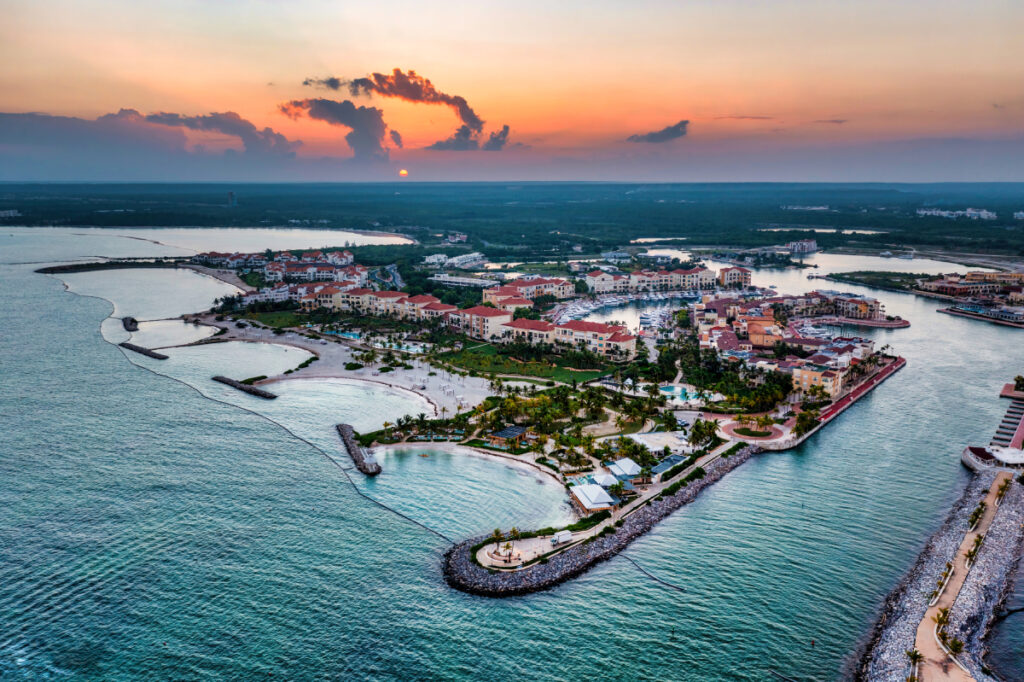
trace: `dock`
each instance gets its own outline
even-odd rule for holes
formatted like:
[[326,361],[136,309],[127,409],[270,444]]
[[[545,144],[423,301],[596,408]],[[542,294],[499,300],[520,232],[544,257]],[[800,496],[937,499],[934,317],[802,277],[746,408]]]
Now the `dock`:
[[121,342],[119,346],[137,353],[159,360],[164,360],[169,359],[167,355],[127,342]]
[[374,476],[380,474],[382,469],[373,456],[365,451],[355,439],[354,430],[351,425],[345,424],[337,424],[336,428],[343,443],[350,457],[359,471],[368,476]]
[[279,396],[268,391],[219,375],[212,377],[213,380],[232,387],[257,397],[265,399],[275,399]]

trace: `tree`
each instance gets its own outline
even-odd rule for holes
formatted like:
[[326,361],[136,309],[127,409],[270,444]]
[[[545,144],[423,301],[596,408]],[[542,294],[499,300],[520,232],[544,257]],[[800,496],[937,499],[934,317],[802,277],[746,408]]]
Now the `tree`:
[[519,541],[521,537],[521,533],[517,527],[512,527],[510,530],[510,537],[512,542],[509,543],[510,553],[514,542]]
[[906,651],[907,656],[912,665],[916,665],[920,663],[924,660],[924,655],[919,652],[916,648]]
[[1018,391],[1024,391],[1024,375],[1017,375],[1014,380],[1015,390]]
[[793,433],[798,437],[803,435],[814,429],[818,424],[818,418],[819,414],[817,410],[810,410],[802,412],[797,415],[796,423],[793,429]]
[[495,543],[495,552],[499,551],[501,541],[505,538],[500,528],[495,528],[492,533],[491,537]]

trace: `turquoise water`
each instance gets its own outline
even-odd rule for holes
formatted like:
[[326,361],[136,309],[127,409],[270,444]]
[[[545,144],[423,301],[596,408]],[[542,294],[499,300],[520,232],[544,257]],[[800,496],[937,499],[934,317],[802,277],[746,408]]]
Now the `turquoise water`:
[[[957,454],[968,443],[986,443],[1006,406],[996,396],[1024,362],[1018,331],[935,312],[939,304],[901,294],[880,293],[890,312],[911,319],[913,327],[869,332],[907,357],[909,366],[797,450],[755,458],[658,526],[624,553],[658,576],[686,591],[666,590],[619,556],[558,589],[500,602],[451,591],[443,582],[438,562],[448,543],[434,532],[458,538],[495,527],[533,526],[566,518],[564,493],[541,474],[503,461],[425,447],[381,454],[386,472],[371,482],[345,471],[329,426],[341,418],[382,422],[387,412],[416,408],[400,395],[313,380],[272,384],[283,396],[276,401],[260,401],[208,381],[214,369],[233,376],[295,366],[306,357],[303,351],[272,345],[217,346],[170,350],[171,360],[127,356],[103,338],[101,323],[112,312],[110,303],[65,292],[61,281],[32,273],[29,265],[0,265],[7,323],[0,334],[0,419],[6,428],[0,453],[0,678],[149,679],[248,678],[475,679],[502,676],[542,680],[593,679],[771,680],[771,670],[797,680],[823,680],[839,677],[847,654],[870,625],[881,599],[909,567],[924,539],[943,518],[967,474],[961,469]],[[140,240],[55,237],[52,232],[1,238],[0,258],[9,264],[161,248]],[[779,284],[780,292],[813,289],[803,273],[755,272],[755,280]],[[126,310],[151,295],[122,296]],[[848,256],[845,270],[862,269],[866,261]],[[119,325],[102,324],[109,338],[116,339]]]
[[660,392],[668,396],[684,401],[689,399],[690,395],[686,388],[680,385],[670,385],[659,388]]

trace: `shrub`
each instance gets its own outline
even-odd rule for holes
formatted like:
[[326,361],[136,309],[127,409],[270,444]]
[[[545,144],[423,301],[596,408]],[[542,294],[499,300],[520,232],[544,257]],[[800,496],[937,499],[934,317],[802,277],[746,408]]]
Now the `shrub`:
[[395,368],[390,366],[384,366],[386,367],[381,367],[378,372],[385,373],[394,371]]
[[247,385],[251,385],[258,381],[268,378],[265,374],[244,379],[241,383]]
[[363,364],[355,362],[347,362],[344,366],[345,370],[352,371],[357,370],[363,368],[364,366]]

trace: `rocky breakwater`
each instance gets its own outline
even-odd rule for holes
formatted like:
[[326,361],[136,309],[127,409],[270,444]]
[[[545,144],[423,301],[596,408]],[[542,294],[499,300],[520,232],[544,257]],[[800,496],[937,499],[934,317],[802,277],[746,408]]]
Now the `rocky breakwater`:
[[947,563],[953,560],[968,529],[968,517],[980,499],[984,498],[995,477],[993,471],[972,477],[960,498],[955,502],[944,523],[929,539],[910,570],[885,599],[869,640],[862,645],[862,653],[856,660],[855,669],[846,675],[857,680],[901,680],[909,674],[909,663],[906,652],[915,648],[917,629],[923,618],[938,580]]
[[491,597],[509,597],[547,589],[581,574],[594,565],[612,557],[673,512],[693,500],[703,490],[762,450],[751,444],[728,458],[722,457],[705,466],[706,477],[691,482],[673,495],[652,500],[622,520],[622,525],[614,532],[573,545],[543,561],[513,571],[500,571],[484,568],[476,562],[471,549],[488,538],[479,537],[455,545],[446,552],[442,561],[442,570],[449,585],[464,592]]
[[976,680],[994,680],[983,660],[987,651],[984,640],[988,630],[1010,591],[1024,544],[1024,485],[1014,482],[1003,497],[976,559],[950,611],[950,622],[947,628],[949,635],[964,642],[964,649],[957,659],[968,668]]
[[155,359],[162,360],[168,359],[167,355],[160,353],[138,345],[127,342],[121,342],[119,346],[132,351]]
[[230,386],[239,390],[264,399],[276,399],[277,395],[270,392],[242,382],[219,375],[211,378],[215,381]]
[[381,473],[382,469],[378,462],[360,446],[355,437],[353,427],[347,424],[337,424],[336,429],[349,455],[352,459],[357,469],[364,474],[370,476],[374,476]]

